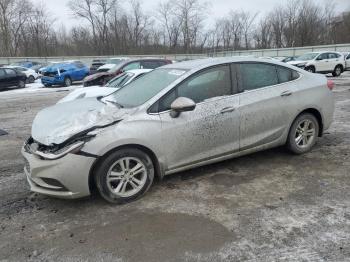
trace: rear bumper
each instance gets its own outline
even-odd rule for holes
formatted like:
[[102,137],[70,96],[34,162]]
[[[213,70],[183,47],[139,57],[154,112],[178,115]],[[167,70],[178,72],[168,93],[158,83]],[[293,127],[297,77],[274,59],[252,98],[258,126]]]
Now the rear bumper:
[[22,147],[22,155],[24,156],[26,163],[24,169],[31,191],[46,195],[67,199],[80,198],[90,195],[89,182],[89,172],[96,158],[83,156],[73,154],[68,154],[60,159],[52,160],[48,160],[42,159],[35,155],[26,151]]

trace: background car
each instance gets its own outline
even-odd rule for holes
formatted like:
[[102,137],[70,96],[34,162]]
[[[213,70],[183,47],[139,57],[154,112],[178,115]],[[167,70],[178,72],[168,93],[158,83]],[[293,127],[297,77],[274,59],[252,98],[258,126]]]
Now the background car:
[[40,78],[39,77],[39,74],[35,72],[35,70],[28,68],[17,66],[8,66],[8,68],[13,68],[17,70],[18,71],[22,72],[26,75],[28,84],[29,83],[34,83],[36,79]]
[[98,72],[106,72],[113,69],[114,68],[121,63],[127,60],[131,60],[130,59],[129,57],[115,57],[113,58],[109,58],[103,65],[98,68]]
[[105,69],[100,70],[106,66],[106,65],[98,69],[98,73],[91,75],[87,76],[84,80],[83,84],[85,87],[89,86],[104,85],[110,80],[114,77],[122,73],[130,70],[139,69],[154,69],[164,65],[173,63],[170,60],[154,58],[148,58],[146,59],[140,59],[126,60],[115,66],[111,69],[105,71]]
[[326,74],[331,72],[333,76],[340,76],[343,71],[344,71],[345,67],[345,62],[343,54],[336,52],[310,52],[312,53],[307,53],[303,55],[296,58],[295,61],[287,62],[290,64],[306,70],[313,73],[322,73]]
[[136,70],[131,70],[123,73],[119,75],[111,80],[103,87],[97,86],[85,87],[77,89],[73,91],[69,94],[57,102],[58,103],[66,102],[71,101],[78,99],[90,97],[106,96],[125,86],[135,80],[139,78],[153,69],[138,69]]
[[25,74],[13,68],[9,68],[3,67],[4,68],[0,68],[0,89],[8,88],[9,87],[13,87],[24,88],[26,83],[27,78]]
[[286,57],[280,61],[286,63],[293,61],[296,61],[294,60],[298,57],[296,56],[288,56],[290,57]]
[[90,74],[95,74],[97,71],[97,69],[106,64],[106,60],[100,59],[94,59],[92,62],[91,66],[90,67]]
[[345,57],[344,55],[345,59],[345,69],[346,71],[350,71],[350,53],[348,53],[348,55],[347,53]]
[[47,64],[47,63],[31,61],[17,61],[19,62],[12,63],[11,66],[18,66],[32,69],[36,72],[38,72],[39,69]]
[[73,62],[69,62],[54,64],[50,66],[45,68],[42,72],[42,76],[41,80],[44,86],[47,87],[54,85],[66,86],[66,87],[70,86],[73,82],[78,81],[82,81],[89,73],[89,68],[79,61],[75,61]]

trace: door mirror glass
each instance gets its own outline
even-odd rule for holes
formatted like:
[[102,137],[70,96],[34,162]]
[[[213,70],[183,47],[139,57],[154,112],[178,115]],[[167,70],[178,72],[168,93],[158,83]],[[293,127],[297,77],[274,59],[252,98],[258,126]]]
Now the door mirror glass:
[[171,111],[170,113],[171,117],[175,118],[179,116],[181,112],[185,112],[192,111],[195,109],[196,105],[196,103],[191,99],[184,97],[178,97],[171,105]]

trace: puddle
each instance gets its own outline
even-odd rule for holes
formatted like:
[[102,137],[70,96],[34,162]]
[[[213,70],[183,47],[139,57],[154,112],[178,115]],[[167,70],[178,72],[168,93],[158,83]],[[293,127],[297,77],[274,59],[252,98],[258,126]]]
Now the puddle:
[[[81,255],[83,259],[99,256],[104,253],[114,254],[115,257],[123,258],[129,261],[166,261],[175,260],[183,255],[187,252],[200,253],[205,253],[217,250],[229,241],[235,240],[233,233],[222,225],[205,217],[193,216],[185,214],[175,213],[145,213],[137,211],[124,211],[126,214],[104,216],[103,219],[96,217],[96,224],[77,227],[67,231],[61,232],[55,238],[55,247],[54,256],[67,257],[72,257],[77,255]],[[46,239],[35,243],[42,251],[50,249],[49,245],[50,241]]]

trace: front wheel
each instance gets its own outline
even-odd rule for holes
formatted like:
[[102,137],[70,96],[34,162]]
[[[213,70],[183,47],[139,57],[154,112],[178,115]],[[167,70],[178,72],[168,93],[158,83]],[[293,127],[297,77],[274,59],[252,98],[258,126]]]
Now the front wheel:
[[25,81],[24,80],[20,80],[18,83],[18,88],[25,88]]
[[64,86],[67,87],[71,86],[72,84],[72,80],[68,77],[67,76],[64,80]]
[[316,72],[315,67],[311,66],[309,68],[308,66],[305,70],[311,73],[315,73]]
[[287,142],[287,146],[289,150],[296,154],[302,154],[310,151],[315,144],[319,133],[319,124],[315,116],[309,113],[304,113],[297,117],[293,123],[290,129]]
[[147,192],[153,182],[154,176],[154,167],[151,158],[143,152],[137,149],[123,149],[114,152],[105,158],[98,167],[95,174],[95,181],[99,192],[104,199],[113,204],[123,204],[135,200]]
[[35,81],[34,75],[33,77],[32,75],[28,77],[28,82],[30,83],[34,83]]

